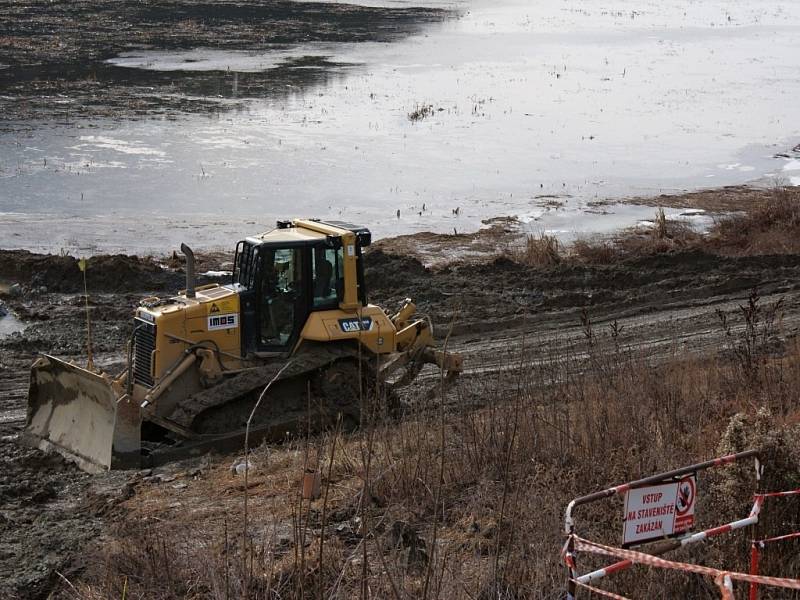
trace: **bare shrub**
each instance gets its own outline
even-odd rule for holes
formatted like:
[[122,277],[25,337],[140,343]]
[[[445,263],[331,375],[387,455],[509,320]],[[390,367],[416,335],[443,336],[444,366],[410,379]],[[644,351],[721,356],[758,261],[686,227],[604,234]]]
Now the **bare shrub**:
[[559,264],[562,260],[562,248],[560,243],[555,236],[540,233],[536,235],[527,235],[522,246],[515,246],[508,249],[506,253],[511,260],[519,264],[534,267],[545,267]]
[[[625,258],[635,258],[668,252],[690,249],[696,247],[702,238],[688,223],[678,220],[662,220],[659,216],[654,227],[644,231],[633,231],[616,239],[616,246],[621,256]],[[663,210],[659,213],[663,216]]]
[[770,198],[746,213],[739,213],[722,218],[712,227],[709,243],[711,247],[736,254],[756,255],[800,253],[800,191],[777,185],[773,190]]
[[619,252],[612,241],[602,240],[596,240],[592,241],[583,239],[579,239],[574,241],[570,248],[572,257],[584,264],[597,265],[610,264],[619,258]]
[[738,305],[743,326],[736,329],[726,313],[718,309],[716,313],[727,340],[725,352],[733,358],[739,371],[741,385],[761,386],[766,384],[765,378],[770,372],[765,367],[770,356],[783,351],[784,342],[777,335],[777,328],[782,315],[783,298],[764,306],[761,301],[758,289],[754,288],[751,292],[745,305]]

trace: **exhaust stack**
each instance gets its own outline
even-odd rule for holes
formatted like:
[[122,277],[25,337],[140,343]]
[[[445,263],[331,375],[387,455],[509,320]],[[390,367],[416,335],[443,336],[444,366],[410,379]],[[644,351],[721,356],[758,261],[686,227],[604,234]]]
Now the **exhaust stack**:
[[187,260],[186,269],[186,298],[196,298],[195,287],[195,260],[193,252],[189,246],[182,242],[181,247],[181,252],[185,255]]

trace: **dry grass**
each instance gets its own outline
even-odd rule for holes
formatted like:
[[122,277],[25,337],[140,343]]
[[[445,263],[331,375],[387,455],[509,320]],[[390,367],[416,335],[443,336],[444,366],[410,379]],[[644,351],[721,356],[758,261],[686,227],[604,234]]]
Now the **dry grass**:
[[521,245],[513,245],[505,250],[506,257],[519,264],[535,267],[546,267],[558,264],[562,261],[562,246],[556,237],[543,233],[535,235],[530,235],[526,236]]
[[[209,468],[180,493],[163,484],[139,484],[135,498],[127,502],[128,517],[112,543],[103,544],[94,566],[68,596],[90,599],[113,598],[456,598],[495,599],[560,597],[565,574],[559,560],[564,506],[577,495],[730,451],[759,446],[767,456],[766,488],[782,490],[800,486],[800,436],[797,395],[800,384],[800,348],[792,345],[782,357],[768,359],[759,340],[770,340],[779,320],[768,316],[781,307],[762,307],[755,298],[755,314],[743,311],[740,322],[720,324],[731,329],[727,352],[702,359],[655,359],[642,350],[627,350],[623,339],[596,330],[567,356],[542,356],[539,360],[508,356],[517,367],[506,373],[485,374],[463,386],[455,407],[480,399],[484,408],[455,410],[440,399],[422,400],[404,419],[351,436],[330,435],[256,451],[249,492],[252,523],[245,538],[241,526],[242,480],[229,472],[230,459]],[[699,524],[703,528],[743,516],[748,512],[754,484],[750,466],[708,472],[701,477]],[[638,569],[601,585],[632,597],[718,598],[714,584],[702,578]],[[677,558],[735,570],[747,570],[748,534],[735,534],[672,555]],[[593,539],[618,544],[622,514],[619,498],[585,507],[577,512],[578,533]],[[759,535],[775,534],[800,529],[799,504],[767,504]],[[798,544],[771,547],[764,558],[763,573],[799,577]],[[325,474],[323,498],[309,502],[299,498],[299,478],[309,462]],[[583,569],[600,563],[582,556]]]
[[617,260],[620,256],[619,250],[613,242],[606,240],[598,239],[594,240],[582,239],[575,240],[570,248],[570,254],[573,259],[582,264],[596,265],[609,264]]
[[800,199],[800,193],[794,188],[777,187],[773,191],[772,197],[749,212],[723,218],[717,222],[711,232],[708,242],[711,247],[725,253],[748,255],[785,254],[800,254]]
[[702,243],[702,236],[693,230],[691,226],[685,222],[674,220],[667,220],[662,210],[657,216],[652,229],[640,228],[631,231],[626,235],[619,236],[614,242],[621,258],[633,258],[679,250],[693,249]]

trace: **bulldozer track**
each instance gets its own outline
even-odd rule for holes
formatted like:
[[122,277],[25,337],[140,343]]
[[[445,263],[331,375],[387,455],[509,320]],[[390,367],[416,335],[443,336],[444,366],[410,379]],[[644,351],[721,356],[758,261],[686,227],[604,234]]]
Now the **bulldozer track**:
[[[319,346],[310,346],[289,360],[288,366],[283,359],[239,373],[206,390],[193,395],[178,404],[168,419],[184,427],[192,428],[196,419],[202,415],[241,399],[247,399],[251,394],[259,392],[278,376],[273,384],[284,384],[290,381],[300,381],[304,382],[310,378],[312,374],[342,358],[357,358],[357,353],[350,348],[327,348]],[[248,404],[242,406],[246,413],[241,416],[246,420],[249,415]],[[277,389],[270,396],[275,399],[281,396]]]
[[[198,435],[173,445],[151,445],[143,463],[153,466],[203,453],[211,449],[220,452],[239,450],[248,436],[251,444],[267,441],[277,442],[295,434],[314,433],[335,425],[340,419],[342,430],[354,430],[364,419],[375,420],[397,414],[397,397],[391,387],[378,381],[377,370],[368,359],[349,349],[316,348],[301,355],[281,373],[281,365],[269,365],[241,373],[230,379],[236,384],[231,386],[224,382],[204,392],[204,404],[192,404],[199,394],[187,399],[181,408],[185,419],[192,416],[191,425]],[[261,404],[255,410],[258,393],[271,381],[270,387]],[[247,421],[252,412],[254,418],[248,430]]]

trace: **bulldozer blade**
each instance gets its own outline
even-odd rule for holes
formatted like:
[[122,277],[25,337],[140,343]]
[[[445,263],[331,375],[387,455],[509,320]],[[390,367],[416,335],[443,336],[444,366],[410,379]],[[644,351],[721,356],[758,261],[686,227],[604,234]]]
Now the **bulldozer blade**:
[[422,355],[424,362],[437,365],[439,368],[444,370],[449,375],[455,375],[463,371],[463,357],[461,354],[436,350],[429,348],[424,348]]
[[77,463],[82,470],[95,473],[111,469],[137,468],[140,464],[141,441],[140,437],[141,417],[139,406],[115,390],[109,377],[98,374],[50,356],[42,355],[33,365],[31,371],[26,424],[22,437],[25,443],[46,451],[54,450]]

